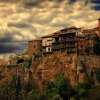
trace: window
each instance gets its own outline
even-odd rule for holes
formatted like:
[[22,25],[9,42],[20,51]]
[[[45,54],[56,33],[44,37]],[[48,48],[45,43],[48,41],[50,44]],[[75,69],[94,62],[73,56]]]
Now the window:
[[52,52],[52,51],[51,47],[47,47],[46,50],[46,52]]

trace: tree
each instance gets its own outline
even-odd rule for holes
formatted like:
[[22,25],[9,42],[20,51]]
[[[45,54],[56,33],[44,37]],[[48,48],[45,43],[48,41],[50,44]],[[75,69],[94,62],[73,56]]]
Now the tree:
[[63,100],[67,100],[71,95],[71,93],[72,91],[70,86],[66,80],[63,74],[61,74],[57,75],[57,76],[53,82],[48,82],[48,83],[45,89],[45,94],[48,98],[48,100],[56,100],[55,98],[57,98],[57,100],[62,100],[63,98]]
[[96,79],[100,82],[100,68],[99,68],[95,70]]
[[91,88],[89,84],[85,83],[81,83],[77,84],[77,86],[75,87],[76,95],[75,96],[76,100],[85,100],[85,98],[87,95],[90,88]]
[[65,78],[63,74],[61,74],[57,76],[54,82],[55,85],[57,89],[60,96],[65,100],[68,100],[66,99],[70,98],[71,94],[72,94],[72,90],[70,85],[69,84],[69,83]]
[[46,83],[46,85],[44,91],[44,95],[50,100],[56,95],[58,94],[58,91],[54,83],[49,81]]

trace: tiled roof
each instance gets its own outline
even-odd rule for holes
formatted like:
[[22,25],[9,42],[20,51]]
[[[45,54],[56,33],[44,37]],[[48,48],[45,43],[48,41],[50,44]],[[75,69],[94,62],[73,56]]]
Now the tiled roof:
[[61,34],[66,34],[63,32],[67,32],[71,30],[75,30],[79,29],[79,28],[72,26],[74,27],[70,27],[62,29],[51,34],[43,36],[42,38],[46,38],[50,37],[57,36]]
[[89,32],[93,33],[95,31],[99,31],[100,29],[99,27],[97,27],[90,29],[86,29],[81,32],[85,33],[89,33]]
[[54,34],[50,34],[48,35],[43,36],[40,38],[46,38],[54,36],[52,35]]

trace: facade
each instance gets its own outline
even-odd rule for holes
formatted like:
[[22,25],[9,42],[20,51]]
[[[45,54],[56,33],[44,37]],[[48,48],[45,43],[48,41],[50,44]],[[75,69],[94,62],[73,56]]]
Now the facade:
[[94,33],[90,33],[92,34],[87,34],[86,37],[87,46],[86,47],[87,51],[86,49],[87,54],[94,54],[94,46],[96,42],[97,35]]
[[100,38],[100,19],[98,19],[98,23],[97,27],[90,29],[86,29],[82,30],[82,34],[80,36],[79,34],[77,38],[78,46],[78,53],[81,54],[94,54],[94,46],[96,42],[96,39],[99,38]]
[[61,51],[65,51],[68,53],[66,54],[75,53],[77,52],[76,45],[77,47],[77,35],[79,31],[79,28],[74,27],[70,27],[70,28],[63,29],[54,33],[53,34],[42,37],[42,50],[43,54],[54,53],[52,52]]
[[42,50],[43,54],[46,54],[54,52],[53,51],[52,46],[53,41],[54,43],[54,38],[52,37],[53,35],[54,34],[50,35],[49,35],[42,37]]
[[0,66],[3,65],[8,65],[9,63],[10,62],[3,59],[0,59]]
[[68,55],[69,54],[77,52],[76,51],[77,41],[75,40],[77,40],[76,36],[77,36],[78,29],[75,27],[70,27],[72,28],[67,28],[59,31],[59,33],[54,33],[56,34],[52,37],[56,40],[53,42],[53,51],[66,51]]
[[77,50],[78,54],[82,55],[89,54],[94,54],[94,46],[96,42],[97,35],[96,34],[91,32],[92,33],[82,33],[82,34],[77,36]]
[[33,40],[28,42],[28,49],[27,54],[30,56],[34,55],[35,53],[36,55],[41,53],[41,47],[42,49],[41,45],[41,41],[42,43],[41,39],[39,40]]

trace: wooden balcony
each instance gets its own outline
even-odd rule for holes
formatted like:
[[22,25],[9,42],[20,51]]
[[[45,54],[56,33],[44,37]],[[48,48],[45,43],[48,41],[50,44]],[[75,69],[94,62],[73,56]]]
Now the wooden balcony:
[[75,49],[76,48],[76,44],[74,43],[70,43],[72,44],[68,43],[66,45],[65,41],[64,43],[60,43],[56,44],[58,43],[53,43],[53,44],[52,48],[54,52],[55,51],[58,50],[56,51],[63,49],[67,49],[65,50],[69,49],[67,50],[71,49]]

